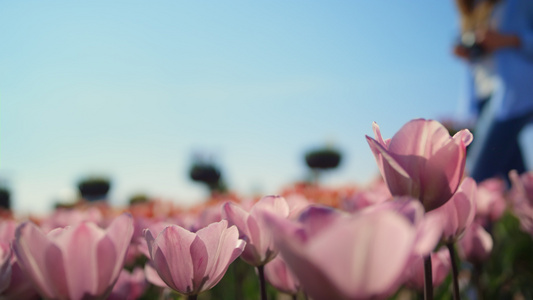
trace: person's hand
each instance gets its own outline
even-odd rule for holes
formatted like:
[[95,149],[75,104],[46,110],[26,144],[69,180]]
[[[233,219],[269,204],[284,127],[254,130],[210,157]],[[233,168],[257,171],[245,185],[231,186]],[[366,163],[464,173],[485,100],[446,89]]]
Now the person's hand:
[[485,28],[487,29],[481,29],[476,31],[476,40],[480,43],[483,48],[485,52],[490,53],[499,49],[511,47],[516,48],[520,46],[520,40],[517,36],[513,35],[503,34],[491,29]]
[[453,54],[459,58],[467,60],[469,59],[469,53],[467,48],[461,45],[455,45],[453,49]]

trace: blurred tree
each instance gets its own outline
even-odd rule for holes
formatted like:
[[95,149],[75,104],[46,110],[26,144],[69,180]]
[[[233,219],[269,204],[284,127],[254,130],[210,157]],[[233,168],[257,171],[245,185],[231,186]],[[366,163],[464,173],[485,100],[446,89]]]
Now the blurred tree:
[[227,192],[227,188],[222,178],[222,174],[219,167],[215,164],[209,159],[202,158],[200,155],[196,155],[193,159],[193,162],[190,169],[189,174],[190,177],[193,181],[202,183],[206,185],[209,189],[212,196],[217,193],[223,193]]
[[140,193],[132,195],[129,200],[129,205],[139,204],[141,203],[145,203],[149,201],[149,197],[146,194]]
[[340,151],[331,146],[324,146],[326,147],[314,149],[309,151],[305,154],[305,160],[307,165],[312,171],[315,183],[318,183],[319,179],[319,174],[326,170],[331,170],[337,168],[340,164],[342,156]]
[[111,183],[109,179],[105,177],[97,176],[90,176],[92,177],[87,177],[79,181],[78,188],[82,198],[88,201],[106,200],[107,195],[111,187]]
[[0,187],[0,208],[3,208],[8,210],[11,209],[10,192],[6,187]]

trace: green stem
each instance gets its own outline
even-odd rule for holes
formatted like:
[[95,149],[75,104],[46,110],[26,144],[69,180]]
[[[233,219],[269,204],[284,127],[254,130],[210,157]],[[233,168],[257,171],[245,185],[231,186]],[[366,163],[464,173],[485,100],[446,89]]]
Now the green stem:
[[197,295],[196,294],[194,295],[189,295],[187,298],[187,300],[197,300]]
[[266,290],[266,284],[264,274],[264,266],[258,266],[257,268],[259,276],[260,286],[261,300],[268,300]]
[[235,287],[235,300],[242,300],[244,299],[243,294],[243,290],[242,283],[244,279],[242,268],[240,268],[241,264],[241,263],[240,259],[239,261],[235,261],[232,265],[233,265],[234,277],[235,283],[234,281]]
[[452,268],[452,272],[453,292],[453,299],[456,300],[460,300],[460,296],[458,280],[458,272],[456,258],[454,246],[455,245],[451,242],[446,244],[449,251],[451,264]]
[[428,256],[424,258],[424,299],[427,300],[433,300],[432,270],[431,255],[428,255]]
[[479,300],[483,300],[483,289],[480,276],[481,276],[482,272],[482,265],[478,263],[475,263],[472,275],[472,281],[475,287],[475,288],[477,295],[477,299]]

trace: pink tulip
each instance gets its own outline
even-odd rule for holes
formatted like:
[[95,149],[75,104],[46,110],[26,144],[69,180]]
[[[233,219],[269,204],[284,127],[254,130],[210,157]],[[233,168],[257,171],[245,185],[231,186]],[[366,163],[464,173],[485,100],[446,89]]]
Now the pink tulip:
[[279,255],[271,261],[265,265],[264,272],[266,280],[273,286],[278,290],[284,293],[295,295],[299,292],[300,286],[298,280],[292,272],[288,268],[284,260]]
[[503,214],[507,206],[504,194],[506,188],[505,183],[502,179],[496,178],[490,178],[478,184],[476,199],[476,218],[482,225],[486,225],[490,222],[497,221]]
[[268,196],[263,198],[254,205],[249,212],[231,202],[227,202],[223,205],[222,212],[223,218],[227,219],[229,224],[234,225],[238,228],[240,235],[247,243],[241,258],[249,264],[253,266],[262,266],[274,258],[278,252],[274,246],[272,234],[268,229],[268,225],[261,222],[261,213],[268,211],[285,218],[289,217],[289,208],[285,198],[278,196]]
[[15,221],[11,220],[2,220],[4,221],[0,221],[0,242],[11,243],[15,238],[15,232],[17,227],[17,223]]
[[[431,254],[432,270],[432,283],[434,287],[438,287],[445,280],[451,269],[450,259],[450,255],[448,249],[443,248],[436,252]],[[407,283],[410,286],[422,292],[424,288],[424,263],[423,258],[424,257],[420,256],[409,265],[407,269],[407,275],[409,279]]]
[[168,286],[161,278],[154,267],[152,261],[149,261],[145,264],[144,269],[144,273],[147,281],[152,284],[159,287],[168,289]]
[[350,212],[356,212],[362,209],[390,200],[392,196],[387,186],[381,177],[379,179],[374,181],[367,187],[363,189],[356,192],[343,200],[342,205],[343,209]]
[[11,260],[12,252],[9,243],[0,242],[0,294],[8,288],[11,278]]
[[124,213],[116,218],[107,229],[103,229],[90,222],[85,222],[72,227],[59,228],[45,234],[32,223],[24,223],[17,228],[16,239],[13,246],[18,260],[25,272],[43,297],[51,299],[103,299],[109,294],[123,267],[124,258],[133,233],[132,217]]
[[279,248],[282,256],[301,284],[304,291],[314,300],[329,299],[379,299],[391,295],[402,282],[402,276],[413,251],[416,231],[406,218],[390,210],[381,210],[370,213],[359,214],[349,218],[340,218],[326,226],[317,233],[309,235],[304,226],[279,217],[272,214],[265,213],[264,218],[270,225],[271,230],[276,233],[276,244]]
[[0,222],[0,296],[3,291],[7,289],[10,283],[12,270],[11,265],[12,265],[13,257],[10,245],[14,238],[14,234],[16,227],[16,223],[13,221],[9,221],[5,220]]
[[26,276],[21,269],[17,260],[10,247],[11,243],[14,241],[16,228],[17,226],[16,222],[11,220],[0,221],[0,244],[3,250],[2,256],[10,252],[9,259],[4,261],[1,268],[0,283],[0,299],[36,299],[38,295],[30,281],[28,281]]
[[294,220],[298,218],[301,213],[308,207],[311,205],[311,202],[303,196],[301,195],[289,195],[289,196],[285,198],[289,207],[289,218]]
[[351,216],[347,214],[328,206],[321,205],[315,204],[316,205],[311,205],[301,213],[297,221],[302,228],[305,233],[305,237],[311,237],[320,234],[323,230],[328,228],[333,224],[337,222],[349,219]]
[[441,239],[442,233],[442,221],[440,216],[433,215],[424,213],[424,209],[420,201],[410,197],[395,197],[392,199],[363,209],[360,213],[370,213],[378,211],[393,211],[405,217],[416,230],[416,235],[413,256],[426,256],[430,254]]
[[481,225],[476,222],[474,222],[466,231],[462,239],[458,241],[458,253],[462,260],[466,260],[473,263],[481,263],[487,260],[490,256],[492,250],[493,244],[493,240],[491,236]]
[[426,211],[432,210],[446,203],[456,191],[463,177],[466,155],[466,147],[472,140],[472,135],[466,128],[451,137],[445,127],[438,122],[433,120],[416,119],[407,123],[394,135],[392,139],[384,140],[381,135],[379,127],[375,122],[373,126],[375,138],[366,137],[382,175],[387,184],[392,195],[397,196],[411,196],[421,201]]
[[245,246],[245,242],[239,239],[238,229],[234,226],[229,227],[226,219],[212,224],[193,233],[181,227],[174,225],[167,227],[155,237],[149,229],[144,232],[148,245],[152,264],[159,276],[169,287],[178,292],[187,295],[196,295],[215,286],[223,277],[230,263],[234,261],[242,252]]
[[199,215],[194,217],[194,223],[191,227],[191,231],[196,231],[207,226],[212,223],[222,220],[221,212],[221,208],[222,204],[218,202],[217,204],[205,207],[203,209]]
[[0,299],[22,299],[27,300],[40,299],[40,298],[31,281],[24,272],[21,268],[17,260],[13,255],[11,262],[11,275],[8,287],[0,293]]
[[533,236],[533,172],[528,172],[520,175],[514,170],[508,173],[512,183],[512,187],[509,196],[512,202],[512,208],[514,213],[520,221],[521,228],[526,232]]
[[436,215],[440,217],[443,230],[443,239],[445,243],[453,243],[457,240],[460,239],[466,228],[470,226],[474,220],[476,209],[475,202],[477,186],[475,181],[470,177],[464,179],[461,185],[457,191],[448,202],[436,209],[426,214],[429,215]]
[[516,198],[521,198],[520,200],[526,201],[531,206],[533,206],[533,171],[527,172],[520,175],[514,170],[509,173],[512,183],[512,196]]
[[100,226],[103,224],[104,218],[100,210],[96,207],[92,207],[85,209],[75,209],[77,208],[69,209],[57,209],[47,218],[42,222],[40,227],[43,231],[47,232],[54,229],[69,226],[74,226],[83,222],[92,222]]
[[135,268],[131,273],[125,270],[122,270],[114,287],[110,295],[107,300],[132,300],[139,299],[143,295],[145,290],[148,286],[144,273],[143,269],[139,268]]

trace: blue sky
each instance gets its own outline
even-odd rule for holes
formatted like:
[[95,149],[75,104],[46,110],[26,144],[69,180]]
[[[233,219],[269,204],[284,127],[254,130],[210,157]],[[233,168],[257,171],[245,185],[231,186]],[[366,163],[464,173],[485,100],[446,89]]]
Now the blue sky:
[[385,137],[390,137],[408,120],[419,117],[439,119],[456,115],[464,77],[464,67],[449,54],[457,29],[452,1],[228,1],[3,1],[0,5],[0,173],[14,193],[15,208],[24,212],[46,211],[55,199],[63,198],[83,175],[106,174],[113,178],[112,203],[121,205],[134,193],[143,192],[185,204],[201,201],[207,194],[203,187],[190,181],[187,172],[195,152],[211,155],[222,168],[229,186],[242,194],[273,194],[282,186],[306,177],[303,155],[307,149],[332,143],[344,152],[344,162],[339,170],[325,176],[324,183],[333,186],[351,183],[364,184],[377,174],[375,162],[363,135],[372,134],[371,121],[379,122]]

